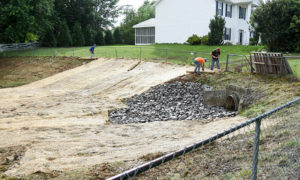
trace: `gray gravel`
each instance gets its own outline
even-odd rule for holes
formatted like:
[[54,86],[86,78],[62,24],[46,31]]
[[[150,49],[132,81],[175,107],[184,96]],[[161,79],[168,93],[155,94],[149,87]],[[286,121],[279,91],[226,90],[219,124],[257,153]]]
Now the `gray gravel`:
[[136,123],[143,123],[156,121],[179,120],[200,120],[206,122],[208,122],[215,118],[230,117],[235,116],[238,112],[226,111],[223,107],[211,106],[203,105],[203,96],[206,90],[211,90],[214,88],[198,83],[187,82],[189,83],[175,82],[177,83],[159,85],[150,89],[149,91],[133,97],[127,101],[127,108],[119,109],[114,110],[109,113],[110,122],[119,124]]

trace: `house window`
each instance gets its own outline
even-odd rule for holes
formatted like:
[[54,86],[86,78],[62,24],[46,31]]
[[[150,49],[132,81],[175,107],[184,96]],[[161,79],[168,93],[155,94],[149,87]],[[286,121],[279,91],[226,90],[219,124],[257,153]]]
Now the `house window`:
[[246,17],[246,8],[239,7],[239,19],[244,19],[245,21]]
[[155,29],[154,27],[151,27],[147,28],[137,28],[136,31],[136,44],[151,44],[155,43]]
[[232,5],[226,4],[225,16],[228,17],[232,18]]
[[222,16],[223,16],[223,2],[217,1],[216,2],[216,14]]
[[225,33],[224,40],[229,40],[230,42],[231,38],[231,28],[225,28]]

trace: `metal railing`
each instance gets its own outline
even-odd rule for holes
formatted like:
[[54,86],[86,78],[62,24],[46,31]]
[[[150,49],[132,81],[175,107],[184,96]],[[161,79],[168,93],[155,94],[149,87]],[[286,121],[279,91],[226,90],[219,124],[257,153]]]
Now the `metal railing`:
[[214,142],[220,139],[225,136],[229,135],[245,127],[255,123],[255,137],[253,145],[252,167],[251,176],[252,180],[257,180],[258,164],[258,158],[260,142],[261,127],[261,123],[262,119],[266,118],[275,113],[292,105],[296,104],[300,102],[300,98],[298,98],[288,103],[274,109],[261,115],[251,119],[237,126],[227,130],[207,139],[200,142],[194,144],[185,148],[166,155],[144,164],[112,177],[108,180],[117,180],[130,179],[136,177],[140,174],[144,172],[148,171],[155,167],[162,165],[166,163],[184,155],[199,148],[205,148],[209,144]]

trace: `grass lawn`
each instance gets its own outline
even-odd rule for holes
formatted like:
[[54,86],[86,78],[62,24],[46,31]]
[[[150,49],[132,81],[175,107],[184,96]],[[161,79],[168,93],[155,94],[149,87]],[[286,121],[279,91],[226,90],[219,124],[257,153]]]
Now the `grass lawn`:
[[[170,62],[178,64],[192,64],[194,56],[190,52],[197,52],[196,56],[211,59],[209,53],[218,47],[222,48],[221,49],[221,55],[220,60],[221,68],[225,68],[226,58],[227,54],[248,55],[253,51],[260,51],[265,48],[262,46],[244,46],[238,45],[234,46],[196,46],[177,44],[155,44],[157,45],[141,46],[126,45],[118,46],[97,46],[95,50],[95,57],[102,58],[113,58],[134,59],[153,60]],[[16,56],[50,56],[55,57],[60,56],[83,57],[90,57],[89,50],[88,52],[89,47],[71,47],[69,48],[41,48],[29,50],[23,50],[1,53],[0,56],[9,56],[7,57]],[[296,76],[300,77],[300,59],[290,61],[292,69],[296,72]],[[238,56],[230,56],[230,61],[234,61],[242,59]],[[300,54],[293,54],[293,56],[299,56]]]
[[[99,57],[116,58],[114,57],[123,58],[137,59],[141,57],[142,59],[163,60],[175,60],[180,61],[185,64],[194,57],[189,52],[197,52],[197,56],[209,58],[209,55],[211,51],[217,48],[217,46],[195,46],[175,44],[174,45],[166,44],[156,44],[158,45],[142,46],[100,46],[96,47],[95,54],[96,57]],[[4,56],[68,56],[89,57],[89,47],[75,47],[73,48],[41,48],[32,50],[28,50],[8,52],[1,54]],[[220,46],[222,52],[220,60],[223,62],[226,60],[226,55],[231,54],[248,55],[252,51],[256,51],[264,48],[261,46]]]

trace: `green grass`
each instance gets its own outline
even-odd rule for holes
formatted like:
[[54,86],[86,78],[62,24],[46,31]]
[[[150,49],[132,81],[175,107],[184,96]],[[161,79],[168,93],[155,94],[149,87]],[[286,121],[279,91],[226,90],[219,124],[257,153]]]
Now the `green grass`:
[[[240,45],[232,46],[207,46],[203,45],[199,46],[195,46],[178,44],[154,44],[156,45],[142,46],[125,45],[119,46],[97,46],[95,50],[95,57],[100,58],[111,58],[134,59],[138,59],[159,61],[170,62],[177,64],[192,64],[194,56],[190,52],[197,52],[196,56],[211,59],[209,55],[211,51],[219,47],[221,48],[221,52],[220,63],[222,68],[224,68],[227,56],[227,54],[247,55],[251,52],[256,51],[260,51],[266,48],[262,46],[244,46]],[[0,56],[9,56],[7,57],[16,56],[50,56],[54,57],[58,56],[87,57],[91,56],[88,51],[89,47],[71,47],[69,48],[41,48],[30,50],[22,50],[2,53]],[[300,77],[300,60],[290,60],[291,67],[295,72],[297,77]],[[230,56],[230,62],[242,59],[238,56]],[[300,54],[288,54],[296,56]]]
[[289,60],[289,63],[293,71],[295,76],[298,77],[300,77],[300,59],[297,59],[293,60]]
[[[209,58],[210,52],[219,46],[195,46],[176,44],[156,44],[158,45],[142,46],[97,46],[95,52],[95,57],[114,58],[116,57],[121,58],[125,58],[136,59],[140,58],[148,60],[148,59],[155,60],[168,60],[176,62],[174,63],[184,64],[188,63],[193,59],[193,55],[190,54],[190,52],[197,52],[197,56]],[[1,54],[4,56],[68,56],[89,57],[89,47],[76,47],[72,48],[42,48],[31,50],[27,50],[8,52]],[[226,62],[226,54],[231,54],[248,55],[252,51],[258,51],[264,48],[261,46],[220,46],[221,50],[221,56],[220,58],[221,62]]]

